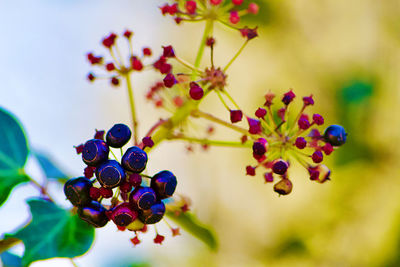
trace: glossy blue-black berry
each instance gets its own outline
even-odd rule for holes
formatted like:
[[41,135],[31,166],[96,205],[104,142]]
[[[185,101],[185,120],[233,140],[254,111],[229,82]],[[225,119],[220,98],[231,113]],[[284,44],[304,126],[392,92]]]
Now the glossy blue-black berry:
[[148,160],[146,152],[139,148],[140,147],[133,146],[128,149],[123,156],[121,162],[123,167],[127,170],[132,172],[139,173],[143,171],[146,167],[147,161]]
[[156,195],[153,189],[149,187],[140,187],[142,186],[135,188],[131,193],[129,199],[129,201],[132,207],[136,210],[146,210],[150,208],[156,201]]
[[89,204],[92,200],[90,196],[90,189],[92,186],[92,184],[90,180],[84,177],[80,177],[78,178],[74,178],[67,181],[64,186],[64,192],[68,200],[75,206],[83,206]]
[[98,139],[91,139],[84,144],[82,154],[82,158],[85,163],[90,166],[97,166],[104,161],[108,159],[109,152],[109,148],[107,144],[102,140]]
[[163,202],[162,201],[158,201],[158,202],[153,205],[152,205],[150,209],[139,212],[139,218],[143,223],[148,224],[154,224],[160,221],[163,217],[165,213],[165,206]]
[[342,126],[338,125],[330,125],[325,131],[323,136],[325,141],[333,146],[339,146],[343,145],[346,141],[347,134]]
[[123,181],[126,179],[126,175],[125,171],[122,167],[117,161],[113,160],[108,160],[100,164],[96,169],[96,177],[100,184],[105,188],[112,188],[116,187],[120,185],[121,181]]
[[109,146],[116,148],[120,148],[123,146],[130,140],[131,136],[131,132],[128,126],[124,124],[116,124],[107,132],[106,137],[106,141]]
[[176,188],[177,184],[177,180],[173,173],[165,170],[158,173],[152,177],[151,182],[151,188],[155,191],[158,198],[159,199],[164,199],[172,196]]
[[78,208],[77,212],[79,217],[83,220],[96,227],[102,227],[106,225],[109,220],[106,214],[106,210],[100,203],[96,201],[91,201],[88,205],[81,207]]

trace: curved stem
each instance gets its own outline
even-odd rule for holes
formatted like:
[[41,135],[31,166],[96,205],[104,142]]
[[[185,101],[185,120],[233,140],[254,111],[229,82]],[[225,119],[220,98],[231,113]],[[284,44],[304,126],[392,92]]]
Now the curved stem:
[[134,140],[134,144],[137,145],[138,143],[138,124],[136,116],[135,104],[133,91],[130,78],[130,74],[128,73],[124,75],[124,76],[126,80],[129,97],[131,113],[132,122],[133,124]]

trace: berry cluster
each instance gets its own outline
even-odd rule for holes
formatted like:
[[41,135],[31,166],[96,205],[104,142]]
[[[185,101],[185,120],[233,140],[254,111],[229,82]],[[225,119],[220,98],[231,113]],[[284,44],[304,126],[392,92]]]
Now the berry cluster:
[[243,8],[243,0],[237,0],[225,1],[221,0],[189,1],[176,0],[173,5],[165,4],[160,7],[161,13],[164,15],[169,15],[174,16],[175,23],[179,24],[183,21],[191,21],[189,22],[201,21],[209,19],[213,19],[230,26],[239,23],[241,17],[248,14],[257,14],[259,10],[257,3],[250,3],[247,7]]
[[[313,95],[303,97],[303,104],[301,110],[293,120],[289,114],[289,107],[296,96],[292,90],[290,91],[284,94],[281,100],[284,106],[274,111],[272,108],[275,95],[269,92],[265,97],[266,101],[263,107],[258,108],[255,113],[256,118],[247,117],[249,128],[249,132],[254,140],[252,146],[253,156],[259,163],[255,166],[247,166],[246,171],[247,175],[254,176],[258,168],[262,167],[268,170],[264,174],[265,182],[273,182],[276,175],[280,177],[280,181],[274,185],[274,190],[281,195],[289,194],[292,190],[292,183],[288,177],[288,170],[291,160],[297,161],[303,165],[309,173],[311,180],[323,183],[330,179],[330,170],[325,165],[321,164],[325,156],[330,155],[334,150],[334,148],[343,145],[346,141],[346,133],[343,127],[339,125],[330,125],[322,133],[316,128],[324,124],[324,118],[319,114],[314,114],[311,116],[305,113],[306,108],[314,104]],[[236,123],[242,119],[243,115],[242,110],[231,110],[231,122]],[[242,142],[247,142],[245,137]]]
[[[146,225],[158,223],[164,216],[166,209],[163,200],[169,198],[174,194],[178,181],[172,172],[166,170],[159,172],[152,177],[141,173],[145,170],[148,159],[145,149],[146,145],[151,147],[151,138],[144,138],[141,147],[135,146],[129,147],[124,154],[122,148],[131,139],[131,132],[129,127],[124,124],[115,124],[107,133],[104,141],[104,131],[97,131],[94,139],[89,140],[76,148],[78,153],[82,154],[82,160],[87,166],[84,171],[85,177],[72,178],[65,183],[64,192],[69,201],[77,208],[77,212],[80,218],[96,227],[104,227],[111,219],[120,230],[143,231],[147,229]],[[111,148],[120,149],[122,157],[119,163]],[[103,205],[102,200],[111,198],[110,205]],[[132,242],[136,245],[139,241],[137,235]],[[157,233],[156,241],[163,237]],[[142,177],[149,178],[149,181],[142,181]],[[109,159],[109,154],[113,155],[115,159]],[[91,179],[95,174],[95,178]]]

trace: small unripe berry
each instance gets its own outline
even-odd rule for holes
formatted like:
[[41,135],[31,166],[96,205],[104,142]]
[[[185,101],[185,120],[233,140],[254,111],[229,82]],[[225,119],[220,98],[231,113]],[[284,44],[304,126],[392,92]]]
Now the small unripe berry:
[[242,120],[243,114],[241,110],[230,110],[230,119],[232,123],[234,123],[238,122]]
[[88,141],[84,144],[84,145],[82,153],[82,159],[87,165],[92,166],[96,166],[108,159],[109,149],[108,145],[102,140],[96,139],[92,139]]
[[203,97],[204,93],[203,89],[196,83],[195,82],[191,82],[190,84],[190,88],[189,93],[192,99],[196,100],[200,100]]
[[318,125],[320,125],[324,124],[324,118],[319,114],[314,114],[313,117],[313,122]]
[[254,134],[258,134],[262,132],[261,122],[259,120],[247,117],[247,119],[249,126],[249,133]]
[[282,102],[286,105],[290,104],[296,96],[292,90],[288,91],[290,92],[285,93],[282,99]]
[[113,193],[112,189],[103,187],[102,186],[99,190],[100,194],[102,197],[108,199],[106,198],[111,198],[113,195]]
[[120,164],[117,161],[113,160],[107,160],[99,166],[97,167],[96,171],[96,175],[97,179],[102,186],[106,188],[113,188],[118,186],[121,182],[122,181],[126,179],[126,175],[124,170]]
[[264,118],[267,113],[267,112],[266,110],[262,108],[258,108],[256,112],[255,111],[255,115],[259,118]]
[[169,46],[163,46],[163,56],[167,58],[170,57],[175,57],[175,53],[173,48],[170,44]]
[[123,167],[127,170],[132,172],[139,173],[143,171],[146,167],[147,161],[148,160],[146,152],[139,148],[140,147],[133,146],[126,151],[122,158],[121,162]]
[[153,189],[149,187],[138,187],[133,191],[131,193],[129,199],[129,201],[132,207],[137,210],[146,210],[150,208],[156,201],[156,195]]
[[90,191],[92,184],[90,180],[84,177],[80,177],[78,178],[74,178],[67,181],[64,186],[64,193],[68,200],[75,206],[83,206],[88,204],[91,202]]
[[338,125],[330,125],[325,131],[323,137],[324,135],[324,138],[325,142],[329,143],[333,146],[340,146],[344,144],[346,142],[347,134],[342,126]]
[[281,159],[279,159],[274,161],[272,167],[272,171],[277,174],[281,175],[285,174],[289,166],[287,162]]
[[152,205],[150,209],[144,210],[139,213],[139,218],[143,223],[148,224],[154,224],[160,221],[163,217],[165,213],[165,206],[163,202],[161,201],[158,202]]
[[102,227],[106,225],[109,220],[107,216],[106,215],[106,210],[100,203],[96,201],[92,201],[92,202],[85,206],[81,207],[78,208],[77,213],[79,217],[83,220],[96,227]]
[[312,157],[313,162],[318,163],[322,162],[323,160],[323,155],[321,151],[318,150],[314,152],[311,157]]
[[285,195],[289,194],[292,190],[293,186],[290,180],[285,178],[283,179],[282,179],[277,183],[274,186],[274,191],[281,195]]
[[307,141],[302,137],[298,137],[295,142],[295,146],[300,149],[304,149],[306,147],[307,143]]
[[116,124],[107,132],[106,137],[106,141],[109,146],[116,148],[120,148],[123,146],[130,140],[131,136],[131,131],[127,125],[123,124]]
[[232,24],[236,24],[240,21],[240,17],[237,11],[231,11],[230,14],[229,20]]
[[141,185],[142,181],[142,176],[140,176],[140,175],[136,173],[131,173],[133,174],[130,174],[128,179],[129,185],[130,183],[133,187],[137,187]]
[[267,150],[266,143],[267,145],[267,141],[263,138],[261,138],[255,142],[254,143],[252,149],[254,154],[260,156],[265,154]]
[[160,199],[164,199],[172,196],[175,191],[177,184],[177,180],[175,176],[172,172],[164,170],[158,173],[152,177],[151,182],[151,187],[155,192],[159,200]]
[[111,218],[117,226],[120,226],[125,227],[132,223],[137,217],[138,216],[137,212],[131,209],[129,203],[122,203],[114,208],[112,211]]
[[197,3],[194,1],[188,1],[185,3],[185,7],[188,13],[191,14],[195,14],[196,12],[197,7]]
[[168,73],[163,80],[164,84],[167,88],[170,88],[177,83],[177,79],[176,81],[175,77],[172,73]]
[[94,200],[96,200],[101,196],[99,188],[93,187],[91,187],[90,190],[90,197]]
[[255,3],[250,3],[248,8],[248,12],[253,14],[257,14],[259,11],[259,6]]
[[241,5],[243,2],[243,0],[232,0],[232,3],[235,5]]
[[256,173],[255,169],[256,171],[256,167],[248,166],[246,166],[246,175],[253,176],[255,176]]

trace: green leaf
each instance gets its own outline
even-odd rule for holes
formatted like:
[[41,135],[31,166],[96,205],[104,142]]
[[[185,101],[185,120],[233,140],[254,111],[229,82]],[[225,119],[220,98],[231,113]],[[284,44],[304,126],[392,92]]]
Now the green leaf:
[[20,171],[6,170],[0,170],[0,207],[7,200],[13,188],[19,184],[30,181],[29,180],[29,179],[25,174]]
[[212,250],[216,251],[218,248],[217,240],[213,232],[210,228],[199,222],[195,215],[189,212],[182,212],[178,215],[171,211],[167,211],[166,215],[186,231],[205,243]]
[[39,150],[35,150],[31,153],[35,156],[48,179],[56,179],[65,182],[69,177],[62,171],[60,169],[51,159],[51,157],[42,152],[38,151]]
[[22,127],[18,121],[13,115],[1,108],[0,109],[0,171],[9,170],[16,170],[20,169],[25,165],[29,152],[27,139],[25,135]]
[[0,257],[4,267],[22,267],[22,261],[21,257],[7,251],[1,254],[0,253]]
[[65,257],[72,258],[83,254],[88,251],[94,239],[94,228],[82,220],[76,215],[74,215],[70,212],[59,207],[55,204],[46,200],[36,199],[28,200],[32,216],[32,221],[25,227],[12,235],[5,236],[17,238],[23,241],[25,248],[24,254],[22,258],[22,262],[23,266],[27,266],[34,261],[58,257]]

